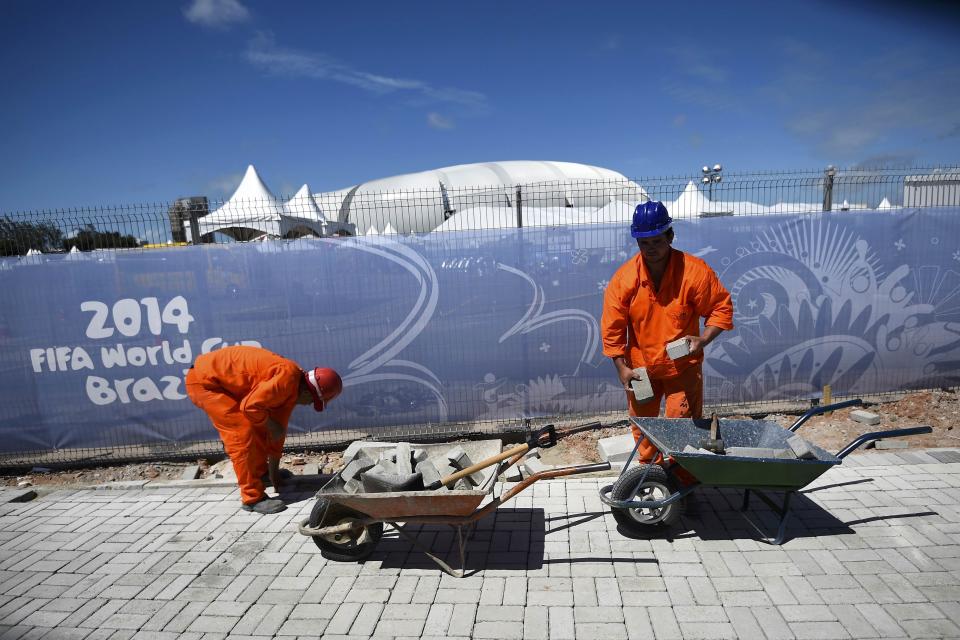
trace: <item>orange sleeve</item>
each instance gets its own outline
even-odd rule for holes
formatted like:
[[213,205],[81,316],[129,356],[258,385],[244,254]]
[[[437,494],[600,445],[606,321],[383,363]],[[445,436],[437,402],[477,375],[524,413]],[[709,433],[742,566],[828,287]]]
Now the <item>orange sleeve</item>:
[[[617,270],[606,287],[600,328],[602,338],[604,355],[611,358],[622,356],[626,353],[628,342],[629,308],[635,291],[633,287],[629,286],[630,275],[633,271],[629,262]],[[635,274],[632,279],[636,280]]]
[[705,326],[713,326],[725,330],[730,330],[734,329],[733,320],[733,308],[731,296],[712,269],[706,267],[701,284],[696,289],[694,294],[695,306],[698,315],[705,318]]
[[299,391],[300,369],[291,363],[290,365],[280,365],[271,368],[267,377],[256,384],[241,402],[241,410],[255,427],[264,425],[267,421],[269,414],[291,403],[291,399],[295,399]]

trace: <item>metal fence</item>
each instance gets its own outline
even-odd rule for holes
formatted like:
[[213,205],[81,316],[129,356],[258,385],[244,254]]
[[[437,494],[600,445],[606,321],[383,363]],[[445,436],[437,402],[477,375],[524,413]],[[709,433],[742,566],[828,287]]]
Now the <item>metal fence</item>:
[[[838,170],[737,174],[707,167],[699,175],[625,180],[584,180],[462,187],[438,183],[436,187],[391,191],[366,191],[363,186],[327,194],[298,193],[292,197],[235,197],[224,202],[197,196],[162,204],[68,209],[0,214],[0,255],[8,257],[6,263],[64,255],[108,260],[113,256],[154,251],[172,260],[177,246],[194,256],[209,249],[189,245],[265,242],[287,250],[300,244],[313,249],[318,236],[332,242],[352,236],[392,235],[424,239],[439,271],[481,278],[497,268],[486,248],[495,245],[497,231],[519,229],[541,232],[539,244],[520,242],[519,270],[557,281],[576,276],[564,267],[566,257],[591,261],[596,272],[611,275],[631,250],[624,230],[635,203],[647,198],[664,201],[677,221],[708,221],[716,230],[749,229],[774,216],[794,216],[826,211],[855,214],[873,211],[960,207],[960,168],[915,168],[907,170]],[[529,398],[518,392],[503,402],[528,403],[511,414],[468,415],[478,393],[498,395],[496,378],[481,390],[466,381],[450,381],[444,411],[398,425],[390,417],[403,411],[410,391],[397,389],[389,406],[380,406],[381,398],[371,398],[369,412],[327,425],[322,431],[292,434],[287,443],[292,447],[323,447],[363,437],[426,439],[526,428],[524,419],[576,421],[595,417],[590,404],[540,406],[530,412]],[[202,456],[220,452],[219,442],[195,438],[142,444],[123,435],[120,423],[115,434],[96,446],[24,447],[0,457],[0,465],[35,464]],[[272,306],[283,304],[287,333],[313,343],[312,322],[325,312],[322,301],[301,296],[284,284],[289,272],[251,273],[269,303],[259,313],[271,318]],[[364,271],[370,304],[365,306],[362,292],[339,291],[357,310],[337,335],[347,340],[387,315],[402,317],[403,310],[376,306],[386,293],[406,286],[389,270],[357,260],[352,267]],[[731,411],[762,412],[800,407],[811,402],[809,389],[764,396],[743,391],[757,380],[745,378],[733,386],[719,373],[707,385],[728,385],[719,402],[715,394],[712,404]],[[0,315],[0,342],[17,348],[1,349],[3,375],[15,376],[26,364],[12,315],[50,295],[44,287],[37,287]],[[935,372],[914,380],[888,372],[881,392],[956,384],[956,368],[948,358]],[[469,342],[454,333],[424,348],[427,359],[450,358],[471,361]],[[538,343],[524,333],[517,347],[526,357],[549,361],[549,345],[566,337],[549,326]],[[523,364],[530,380],[557,383],[531,363]],[[252,339],[263,326],[249,314],[239,321]],[[602,355],[593,354],[578,363],[602,371]],[[924,283],[917,278],[910,295],[930,299]],[[758,334],[771,328],[744,310],[740,317],[756,324]],[[929,313],[951,320],[954,308],[948,304]],[[768,266],[767,280],[790,279]],[[216,266],[210,262],[205,278],[217,279]],[[127,422],[150,422],[127,412]],[[937,286],[953,285],[938,272]],[[823,240],[842,244],[850,240],[831,236]],[[564,381],[568,388],[576,388],[576,375]],[[826,312],[837,323],[842,309]],[[867,324],[861,330],[878,331],[879,323]],[[8,407],[25,401],[7,396]],[[758,300],[774,294],[758,290]],[[851,255],[865,250],[850,244]],[[177,278],[192,279],[194,274],[178,273]],[[869,269],[871,258],[864,253],[863,262]],[[269,271],[269,255],[260,262]],[[741,286],[757,286],[748,277]],[[562,232],[575,228],[576,238]],[[485,381],[482,368],[474,372]],[[139,272],[130,279],[149,277]]]

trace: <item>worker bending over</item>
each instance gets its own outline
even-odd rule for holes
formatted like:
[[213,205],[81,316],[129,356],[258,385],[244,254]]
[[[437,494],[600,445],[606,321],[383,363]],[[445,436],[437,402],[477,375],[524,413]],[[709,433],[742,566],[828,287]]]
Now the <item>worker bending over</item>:
[[280,488],[279,462],[290,416],[295,404],[312,405],[319,412],[342,391],[342,379],[333,369],[319,368],[304,372],[295,362],[258,347],[230,346],[199,356],[186,375],[186,390],[193,403],[206,413],[217,430],[236,473],[244,510],[264,514],[278,513],[286,508],[282,500],[269,498],[264,490],[263,476],[267,475],[276,490]]
[[[605,355],[613,359],[620,381],[627,391],[630,416],[658,417],[661,401],[666,397],[665,418],[702,418],[703,383],[702,378],[703,349],[723,331],[732,329],[733,309],[730,296],[712,269],[701,259],[672,248],[674,237],[671,217],[662,202],[649,201],[635,207],[630,235],[638,240],[639,253],[620,266],[606,288],[601,325]],[[631,391],[631,380],[638,377],[633,369],[645,367],[655,397],[641,404]],[[688,340],[689,354],[676,360],[669,359],[666,344],[681,338]],[[639,447],[640,462],[659,463],[663,460],[652,444],[644,438]],[[643,438],[640,429],[631,425],[635,440]],[[700,332],[700,318],[705,318],[704,332]]]

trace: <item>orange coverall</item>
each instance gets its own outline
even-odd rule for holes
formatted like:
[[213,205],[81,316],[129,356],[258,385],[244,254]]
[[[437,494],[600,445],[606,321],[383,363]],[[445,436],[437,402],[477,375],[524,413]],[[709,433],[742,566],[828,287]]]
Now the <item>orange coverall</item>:
[[[601,324],[604,354],[611,358],[623,356],[630,368],[645,367],[649,376],[655,397],[641,405],[628,390],[629,415],[639,417],[658,417],[662,398],[666,397],[665,418],[702,418],[702,355],[688,356],[674,361],[666,354],[666,344],[687,335],[700,336],[700,317],[706,318],[705,325],[728,330],[732,329],[733,308],[730,296],[712,269],[702,260],[673,248],[659,288],[656,292],[641,254],[637,254],[618,269],[606,289]],[[652,444],[644,437],[639,449],[640,462],[662,462],[662,457]],[[643,436],[637,427],[631,426],[635,440]]]
[[243,346],[230,346],[199,356],[186,376],[186,390],[193,403],[206,412],[220,436],[227,454],[233,463],[244,504],[253,504],[265,498],[264,485],[261,479],[268,469],[268,457],[280,458],[284,439],[272,440],[267,429],[267,419],[271,418],[285,429],[297,400],[302,371],[296,363],[262,348]]

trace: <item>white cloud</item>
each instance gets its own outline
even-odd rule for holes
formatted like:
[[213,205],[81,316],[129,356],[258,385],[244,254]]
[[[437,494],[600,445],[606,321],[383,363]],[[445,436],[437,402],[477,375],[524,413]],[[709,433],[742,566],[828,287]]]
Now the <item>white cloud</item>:
[[419,101],[452,103],[478,111],[487,110],[487,98],[483,93],[453,88],[438,88],[419,80],[387,76],[357,69],[324,53],[297,50],[280,47],[275,44],[272,34],[260,33],[250,42],[245,55],[248,62],[268,73],[293,77],[299,77],[330,81],[350,85],[369,92],[379,94],[401,93]]
[[450,119],[445,117],[440,114],[435,112],[430,112],[427,117],[427,121],[429,126],[436,129],[445,130],[453,129],[455,126],[454,122]]
[[247,21],[250,17],[249,10],[237,0],[193,0],[189,7],[183,10],[184,16],[189,22],[205,26],[221,28],[227,27],[233,24]]

